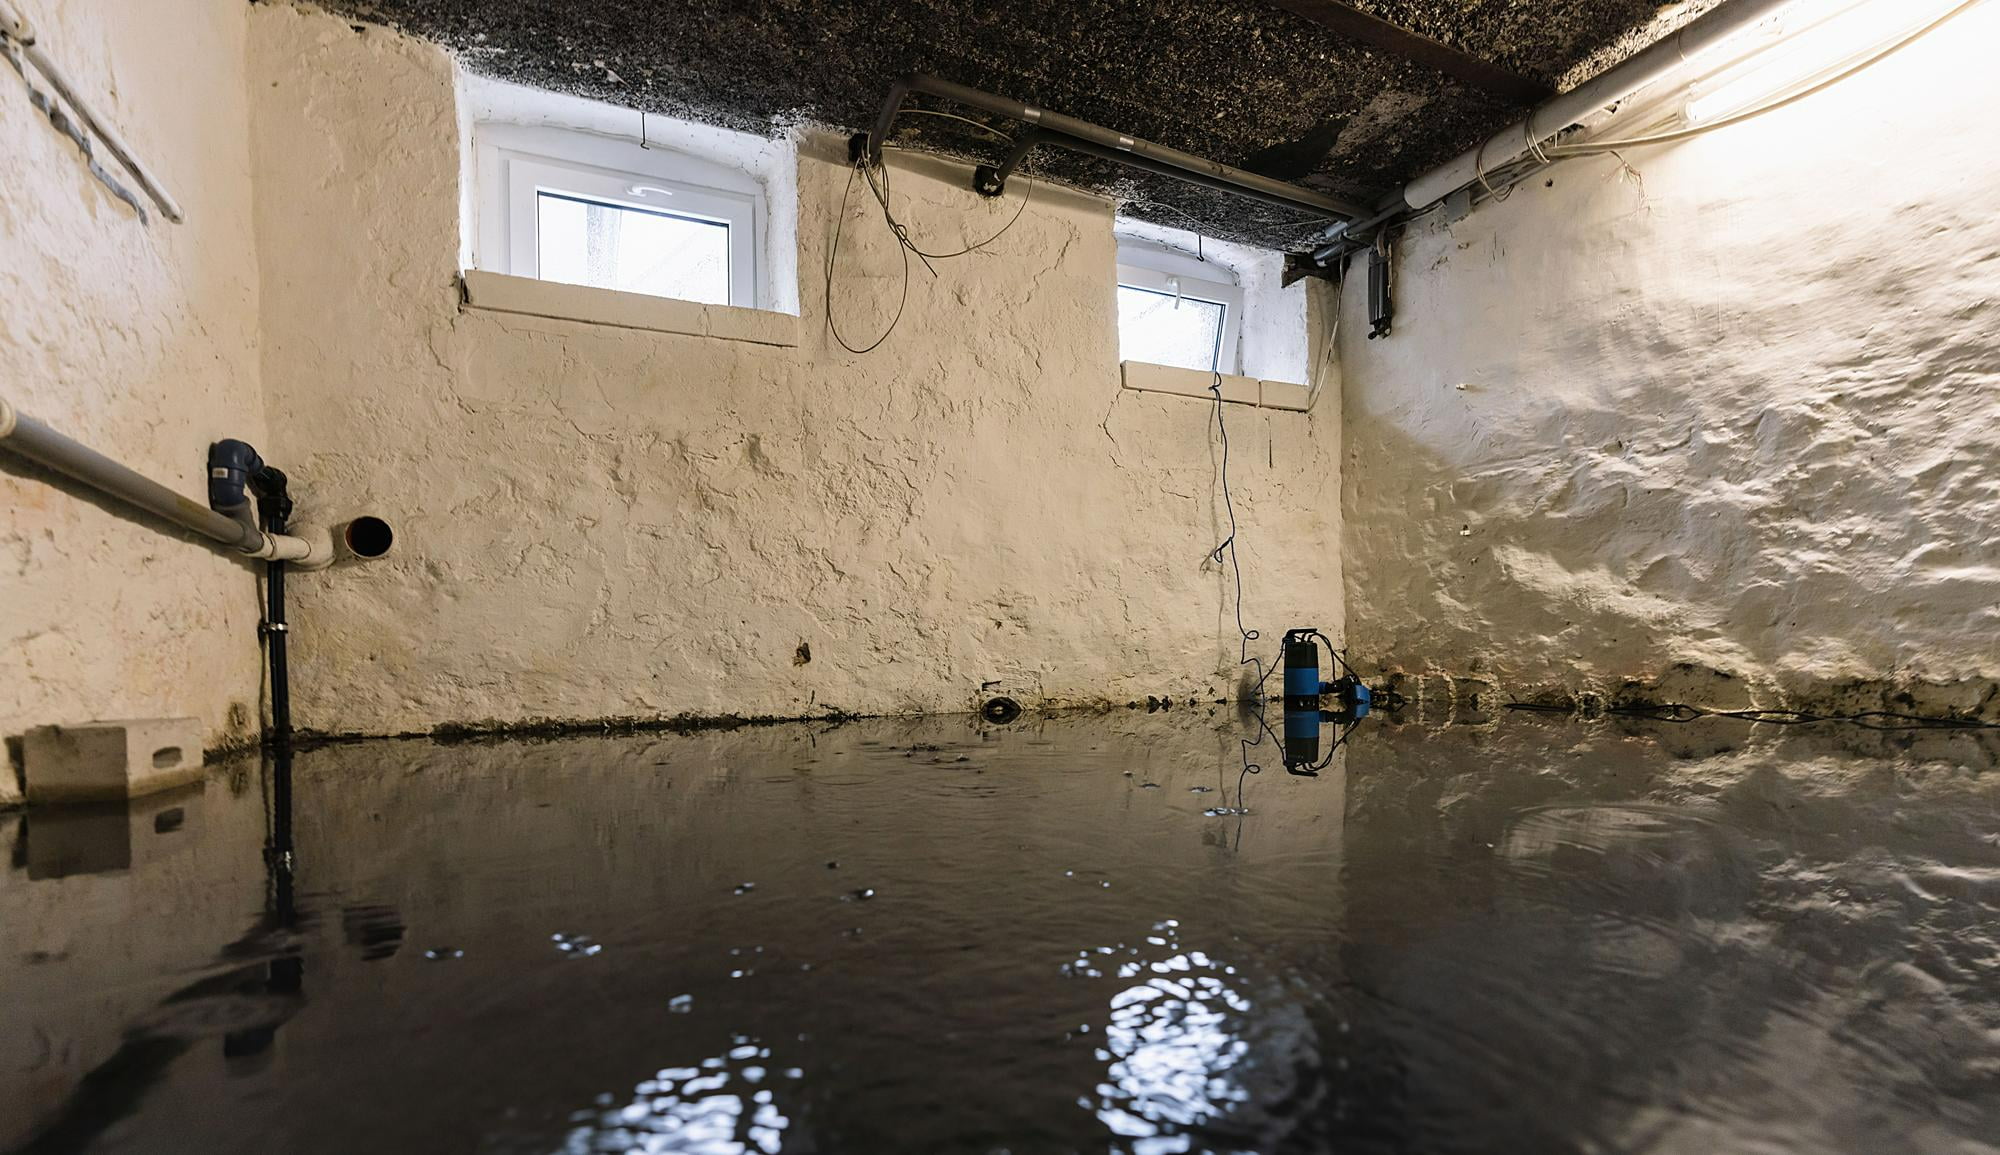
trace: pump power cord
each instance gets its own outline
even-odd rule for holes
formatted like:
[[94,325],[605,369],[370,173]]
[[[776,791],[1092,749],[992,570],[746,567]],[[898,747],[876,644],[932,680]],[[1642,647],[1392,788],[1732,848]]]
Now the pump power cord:
[[1264,690],[1271,672],[1277,668],[1277,660],[1267,663],[1252,651],[1253,644],[1261,638],[1260,632],[1244,625],[1241,567],[1236,542],[1238,531],[1228,473],[1229,446],[1221,390],[1224,376],[1215,369],[1210,390],[1215,400],[1215,421],[1220,447],[1220,483],[1228,524],[1228,534],[1207,554],[1219,567],[1226,558],[1231,568],[1233,583],[1234,621],[1240,636],[1239,667],[1249,665],[1258,673],[1252,692],[1257,705],[1258,728],[1254,739],[1240,741],[1243,764],[1237,791],[1237,808],[1242,811],[1243,785],[1248,775],[1260,773],[1262,767],[1251,759],[1250,750],[1262,744],[1266,735],[1281,743],[1267,720],[1268,697]]

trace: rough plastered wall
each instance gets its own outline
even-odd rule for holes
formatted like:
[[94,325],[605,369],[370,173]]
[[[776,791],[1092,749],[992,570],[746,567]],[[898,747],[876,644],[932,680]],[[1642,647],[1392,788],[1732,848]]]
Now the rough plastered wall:
[[[461,309],[458,296],[459,200],[452,66],[441,50],[398,34],[279,4],[251,10],[260,247],[274,439],[305,495],[301,514],[376,511],[397,523],[398,545],[389,560],[298,580],[293,679],[301,726],[375,733],[527,720],[969,709],[986,693],[1057,702],[1222,695],[1233,690],[1238,647],[1227,573],[1206,557],[1226,532],[1210,406],[1185,398],[1122,391],[1116,360],[1113,217],[1107,204],[1043,188],[1007,236],[974,257],[911,267],[907,306],[893,335],[866,357],[841,352],[824,330],[824,259],[847,177],[838,141],[808,141],[798,168],[800,345],[786,348]],[[1293,623],[1340,628],[1336,452],[1308,416],[1232,406],[1229,429],[1248,621],[1271,641]],[[834,292],[837,317],[852,340],[880,332],[902,292],[902,261],[864,187],[849,195]],[[898,210],[929,248],[950,248],[992,232],[1014,208],[972,196],[961,170],[895,156]]]
[[[6,158],[0,201],[0,389],[21,411],[203,502],[205,446],[224,435],[261,441],[265,428],[257,349],[257,270],[254,254],[244,73],[245,7],[215,0],[160,0],[143,4],[72,0],[32,6],[40,42],[182,203],[187,221],[144,223],[91,176],[75,146],[32,107],[22,75],[0,64],[0,151]],[[254,571],[184,534],[138,520],[8,454],[0,453],[0,736],[11,740],[33,726],[108,718],[199,715],[211,744],[240,740],[253,730],[260,691]],[[0,801],[14,792],[14,774],[0,772]]]
[[1397,329],[1389,340],[1367,341],[1362,293],[1348,293],[1340,350],[1345,383],[1345,557],[1351,643],[1380,665],[1574,689],[1660,679],[1695,702],[1821,694],[1849,681],[1959,684],[1943,704],[1976,707],[2000,671],[2000,218],[1992,211],[2000,158],[1987,124],[2000,94],[2000,6],[1984,5],[1867,72],[1783,111],[1676,146],[1629,151],[1630,173],[1611,157],[1567,162],[1458,223],[1415,227],[1397,254]]

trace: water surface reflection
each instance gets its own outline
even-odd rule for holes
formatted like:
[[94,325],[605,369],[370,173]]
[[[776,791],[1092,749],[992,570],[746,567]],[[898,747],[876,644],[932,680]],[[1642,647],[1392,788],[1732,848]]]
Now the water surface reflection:
[[491,744],[369,743],[302,754],[288,806],[254,763],[183,796],[104,815],[29,814],[1,879],[0,1150],[643,1152],[1542,1152],[1778,1150],[1885,1153],[1990,1151],[2000,1120],[2000,782],[1982,743],[1946,734],[1857,748],[1677,730],[1672,750],[1628,729],[1513,722],[1487,729],[1383,725],[1361,733],[1319,780],[1262,774],[1238,797],[1240,720],[1182,712],[987,725],[963,720]]

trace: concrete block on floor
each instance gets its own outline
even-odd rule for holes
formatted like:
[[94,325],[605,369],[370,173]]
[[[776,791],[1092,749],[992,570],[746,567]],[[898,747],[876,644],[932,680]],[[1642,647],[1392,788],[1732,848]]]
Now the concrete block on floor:
[[26,798],[31,804],[120,800],[149,794],[198,780],[202,773],[202,726],[196,717],[102,721],[72,726],[47,726],[28,731],[22,740]]

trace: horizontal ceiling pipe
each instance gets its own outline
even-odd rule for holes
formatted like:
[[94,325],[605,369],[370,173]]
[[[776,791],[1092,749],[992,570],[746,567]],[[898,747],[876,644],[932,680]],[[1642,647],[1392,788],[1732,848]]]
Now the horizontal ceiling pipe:
[[1366,210],[1354,204],[1255,173],[1110,130],[1088,122],[927,75],[913,73],[894,82],[868,139],[868,157],[880,164],[883,146],[903,103],[912,92],[926,94],[1039,128],[1102,149],[1104,157],[1163,175],[1169,175],[1303,211],[1344,220],[1366,215]]
[[0,448],[14,453],[184,529],[255,558],[291,561],[313,569],[334,560],[334,547],[327,534],[309,532],[307,537],[268,533],[209,508],[54,430],[21,412],[5,399],[0,397]]
[[[1703,51],[1773,15],[1795,0],[1730,0],[1602,74],[1537,106],[1524,118],[1498,132],[1473,149],[1407,183],[1398,197],[1408,210],[1422,210],[1533,153],[1541,142],[1667,77]],[[1320,241],[1332,241],[1350,230],[1345,221],[1324,231]]]
[[[1025,142],[1027,148],[1016,147],[1017,156],[1011,153],[1009,159],[1015,165],[1031,148],[1045,146],[1061,148],[1095,158],[1122,164],[1169,178],[1293,210],[1310,212],[1315,218],[1327,215],[1327,209],[1303,205],[1298,197],[1268,193],[1262,190],[1248,189],[1203,174],[1186,171],[1143,156],[1112,149],[1092,142],[1073,138],[1054,132],[1041,132]],[[1011,171],[1011,165],[999,177],[1004,181],[1006,173]]]

